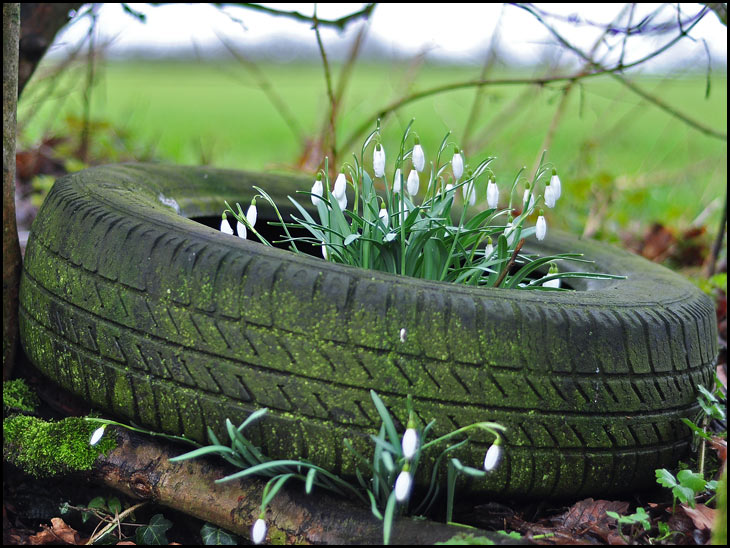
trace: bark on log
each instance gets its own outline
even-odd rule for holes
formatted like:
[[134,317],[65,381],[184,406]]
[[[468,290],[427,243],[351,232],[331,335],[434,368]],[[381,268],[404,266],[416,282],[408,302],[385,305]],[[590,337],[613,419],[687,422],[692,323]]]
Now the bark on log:
[[[167,460],[191,449],[110,427],[106,434],[117,433],[119,446],[108,455],[97,458],[92,475],[93,479],[130,496],[153,501],[214,524],[248,539],[251,527],[258,517],[262,493],[266,481],[252,477],[220,484],[213,481],[238,470],[221,460],[201,459],[172,463]],[[306,495],[302,484],[293,482],[279,492],[267,510],[268,539],[286,543],[347,544],[383,544],[382,523],[373,517],[369,509],[317,489],[310,495]],[[466,532],[476,536],[487,536],[498,544],[515,543],[500,534],[476,529],[467,529],[419,519],[402,518],[395,521],[390,544],[432,544]]]
[[15,359],[18,337],[18,295],[20,274],[22,266],[15,214],[15,170],[18,82],[18,56],[20,3],[3,3],[3,268],[3,380],[9,379]]

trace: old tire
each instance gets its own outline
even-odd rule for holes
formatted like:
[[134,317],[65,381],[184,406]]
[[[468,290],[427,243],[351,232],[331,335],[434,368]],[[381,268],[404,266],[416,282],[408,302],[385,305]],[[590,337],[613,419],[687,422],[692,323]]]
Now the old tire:
[[[409,393],[423,422],[436,418],[439,433],[486,419],[506,425],[504,463],[486,479],[472,484],[471,489],[498,494],[553,497],[609,494],[654,484],[654,469],[672,466],[687,450],[692,436],[679,420],[696,414],[696,385],[710,383],[717,350],[713,303],[685,280],[666,269],[609,246],[550,234],[541,250],[578,250],[596,261],[595,270],[626,275],[626,281],[595,281],[570,294],[472,288],[406,278],[332,264],[225,235],[187,218],[221,214],[223,199],[248,203],[252,183],[266,188],[284,205],[286,195],[308,187],[310,181],[203,168],[121,165],[90,169],[58,180],[38,214],[27,248],[21,290],[21,338],[28,356],[49,378],[108,412],[154,429],[205,440],[208,425],[221,436],[226,417],[237,424],[255,408],[269,407],[269,417],[252,428],[249,435],[272,457],[304,457],[337,472],[351,473],[355,464],[341,443],[345,436],[361,441],[380,424],[368,392],[373,388],[401,419]],[[476,435],[461,459],[478,467],[490,439]]]

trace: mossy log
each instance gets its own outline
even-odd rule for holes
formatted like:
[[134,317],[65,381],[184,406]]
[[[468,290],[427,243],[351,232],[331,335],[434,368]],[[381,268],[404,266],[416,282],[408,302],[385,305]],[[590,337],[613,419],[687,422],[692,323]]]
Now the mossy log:
[[[105,484],[130,496],[153,501],[214,524],[248,539],[251,527],[258,517],[265,480],[250,478],[218,484],[214,481],[235,471],[224,462],[210,459],[199,459],[170,463],[169,458],[182,454],[186,449],[111,427],[106,433],[115,432],[118,436],[117,448],[98,458],[91,473],[92,480]],[[383,544],[382,522],[376,519],[367,508],[322,491],[315,491],[310,495],[305,494],[303,485],[294,483],[279,492],[267,509],[266,520],[269,528],[267,542],[278,544]],[[421,519],[402,518],[395,521],[390,544],[432,544],[466,532],[475,536],[485,536],[497,543],[508,543],[509,539],[493,532],[461,528]]]

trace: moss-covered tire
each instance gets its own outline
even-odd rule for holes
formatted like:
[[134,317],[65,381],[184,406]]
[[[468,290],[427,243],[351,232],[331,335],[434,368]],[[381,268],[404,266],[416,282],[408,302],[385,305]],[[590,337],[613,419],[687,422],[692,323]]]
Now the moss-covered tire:
[[[37,216],[27,248],[21,288],[21,336],[27,354],[40,369],[62,386],[107,411],[151,428],[205,440],[207,425],[222,436],[226,417],[237,424],[254,409],[268,407],[270,416],[250,429],[250,436],[272,457],[304,457],[335,471],[353,472],[354,463],[341,441],[346,437],[362,440],[380,424],[369,394],[372,388],[401,419],[410,393],[423,423],[436,419],[439,433],[482,420],[505,424],[505,462],[486,479],[472,483],[472,489],[509,495],[568,496],[607,494],[654,484],[654,469],[673,465],[687,450],[692,437],[679,419],[696,414],[695,386],[711,382],[716,352],[714,309],[709,299],[673,272],[610,246],[550,234],[539,250],[584,252],[600,271],[627,275],[626,281],[593,281],[574,293],[554,293],[483,289],[417,280],[337,265],[225,235],[188,218],[221,214],[223,201],[248,203],[253,183],[267,188],[279,203],[286,204],[285,195],[310,187],[308,180],[199,168],[124,165],[93,168],[58,180]],[[460,458],[478,467],[491,439],[477,435]]]

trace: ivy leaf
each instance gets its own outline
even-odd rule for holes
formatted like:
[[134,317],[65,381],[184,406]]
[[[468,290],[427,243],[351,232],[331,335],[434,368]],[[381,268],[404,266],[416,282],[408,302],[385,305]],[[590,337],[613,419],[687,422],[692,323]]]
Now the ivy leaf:
[[112,514],[118,514],[122,512],[122,505],[120,501],[117,497],[113,497],[108,500],[107,507]]
[[172,522],[164,518],[163,514],[155,514],[150,520],[149,525],[141,527],[137,530],[136,539],[138,545],[164,545],[169,544],[165,533],[172,527]]
[[238,540],[234,535],[209,523],[203,525],[200,532],[202,539],[204,545],[238,545]]

